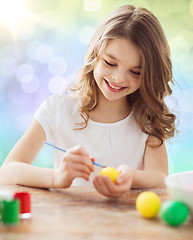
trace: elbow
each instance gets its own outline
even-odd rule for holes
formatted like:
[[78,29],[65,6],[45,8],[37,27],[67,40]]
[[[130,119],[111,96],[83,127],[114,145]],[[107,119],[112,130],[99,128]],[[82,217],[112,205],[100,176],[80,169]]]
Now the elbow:
[[166,188],[165,180],[168,175],[169,174],[165,173],[161,172],[160,175],[161,173],[160,180],[159,188]]
[[13,184],[17,184],[15,183],[14,182],[14,163],[12,162],[8,163],[1,164],[3,165],[0,167],[0,184],[8,185]]

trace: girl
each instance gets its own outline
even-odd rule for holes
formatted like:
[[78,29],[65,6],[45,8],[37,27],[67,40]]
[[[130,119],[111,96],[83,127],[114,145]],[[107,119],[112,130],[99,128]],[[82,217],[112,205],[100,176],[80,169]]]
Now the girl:
[[[97,191],[106,196],[113,197],[118,197],[133,188],[147,188],[164,187],[164,179],[168,172],[168,164],[165,140],[174,136],[175,130],[175,116],[169,110],[164,101],[165,97],[173,92],[168,84],[172,83],[172,67],[169,46],[161,26],[156,17],[146,9],[127,5],[118,8],[110,15],[98,29],[90,42],[83,67],[73,87],[73,94],[55,95],[48,98],[35,113],[33,122],[27,131],[11,151],[1,168],[0,177],[0,183],[7,184],[18,184],[36,187],[55,188],[69,188],[72,184],[80,186],[93,183]],[[67,149],[66,154],[55,149],[55,169],[40,168],[31,165],[42,147],[45,141],[49,141],[62,148]],[[93,166],[92,159],[103,165],[117,167],[121,174],[117,177],[117,184],[113,183],[108,177],[98,175],[99,168]]]

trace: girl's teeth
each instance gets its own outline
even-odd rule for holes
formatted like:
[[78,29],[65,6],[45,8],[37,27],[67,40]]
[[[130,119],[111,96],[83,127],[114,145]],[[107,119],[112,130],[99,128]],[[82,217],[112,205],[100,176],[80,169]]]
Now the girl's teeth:
[[122,88],[120,87],[116,87],[111,84],[110,83],[109,81],[108,84],[109,84],[111,88],[118,90]]

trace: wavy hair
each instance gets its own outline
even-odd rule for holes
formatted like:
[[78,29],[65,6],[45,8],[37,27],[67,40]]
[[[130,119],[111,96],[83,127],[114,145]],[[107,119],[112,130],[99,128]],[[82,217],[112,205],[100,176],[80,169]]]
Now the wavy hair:
[[93,76],[93,70],[101,52],[111,39],[120,38],[129,39],[139,50],[141,54],[142,60],[141,72],[140,76],[141,80],[141,84],[138,90],[128,96],[128,100],[131,107],[135,114],[135,118],[141,130],[145,133],[153,136],[160,140],[158,146],[162,145],[163,139],[167,139],[173,137],[175,133],[175,115],[171,113],[164,101],[165,96],[172,94],[172,90],[169,84],[173,84],[172,65],[170,55],[170,50],[167,39],[157,18],[148,10],[144,8],[136,8],[131,5],[126,5],[118,8],[109,15],[98,29],[91,40],[86,54],[83,67],[80,71],[78,76],[74,83],[73,90],[81,100],[80,113],[85,122],[80,123],[80,129],[86,127],[89,119],[89,111],[95,108],[98,102],[98,88]]

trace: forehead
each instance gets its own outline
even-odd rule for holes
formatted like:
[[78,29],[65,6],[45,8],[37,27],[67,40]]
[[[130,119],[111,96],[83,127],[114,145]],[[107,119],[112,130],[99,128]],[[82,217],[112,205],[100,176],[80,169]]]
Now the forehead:
[[103,54],[115,59],[116,60],[127,63],[132,63],[135,65],[141,65],[141,57],[139,49],[130,41],[126,39],[122,38],[115,38],[117,39],[113,39],[109,40],[106,46],[102,52],[102,54]]

